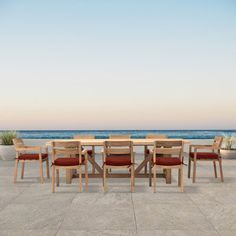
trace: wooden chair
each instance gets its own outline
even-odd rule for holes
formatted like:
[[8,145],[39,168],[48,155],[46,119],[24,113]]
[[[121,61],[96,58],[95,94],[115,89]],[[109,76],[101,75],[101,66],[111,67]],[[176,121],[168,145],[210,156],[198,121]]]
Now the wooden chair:
[[108,168],[109,169],[127,169],[130,171],[131,177],[131,192],[135,191],[134,190],[134,160],[133,144],[132,141],[127,141],[124,140],[120,141],[105,141],[104,145],[104,149],[102,153],[103,157],[103,185],[104,193],[107,189],[106,176]]
[[[196,172],[197,162],[200,161],[213,161],[214,170],[215,176],[215,178],[217,178],[217,174],[216,163],[217,160],[219,163],[220,171],[221,181],[224,182],[223,172],[222,165],[222,159],[220,153],[220,149],[223,141],[223,137],[219,136],[216,136],[212,145],[190,145],[189,150],[189,157],[188,174],[188,178],[190,178],[191,172],[191,162],[193,162],[193,178],[192,180],[194,184],[196,180]],[[204,152],[199,152],[198,150],[202,150]]]
[[[49,167],[48,153],[48,149],[47,147],[33,146],[26,146],[23,141],[23,140],[19,138],[14,138],[13,141],[15,147],[16,153],[15,169],[14,174],[14,182],[15,184],[17,180],[18,164],[18,163],[22,163],[21,178],[22,180],[24,177],[25,162],[38,162],[39,164],[39,168],[40,182],[42,183],[44,182],[43,173],[43,162],[47,163],[46,164],[47,176],[47,178],[50,178]],[[43,149],[45,149],[44,152],[43,151],[42,153]]]
[[[87,149],[87,153],[88,155],[91,159],[94,164],[95,158],[95,146],[92,146],[92,149]],[[83,139],[95,139],[95,136],[93,135],[76,135],[75,134],[74,139],[80,139],[78,140]],[[92,166],[92,173],[95,174],[95,168],[93,163]]]
[[184,189],[183,180],[183,142],[182,140],[178,140],[172,141],[168,140],[170,141],[155,141],[154,146],[152,151],[151,149],[152,156],[151,160],[150,160],[152,173],[153,175],[153,192],[156,192],[156,178],[157,170],[158,168],[163,169],[174,169],[174,168],[178,169],[178,185],[180,188],[182,193]]
[[110,134],[109,139],[130,139],[131,135],[125,135],[127,134],[121,135],[123,134],[119,135],[121,134],[113,134],[115,135],[111,135]]
[[[123,139],[121,140],[126,139],[130,139],[131,137],[131,135],[127,134],[115,134],[113,135],[109,135],[109,139],[118,139],[116,140]],[[112,170],[110,169],[108,170],[106,171],[109,171],[111,174]]]
[[[145,138],[148,139],[167,139],[168,137],[167,135],[163,134],[147,134]],[[144,146],[144,157],[145,159],[149,156],[150,152],[149,148],[147,147],[149,146]],[[146,164],[144,169],[144,173],[147,174],[147,164]]]
[[82,167],[83,165],[85,169],[85,173],[86,189],[88,186],[88,179],[87,158],[87,151],[82,149],[81,143],[77,141],[69,141],[71,142],[63,141],[58,141],[56,142],[52,142],[52,191],[54,194],[55,190],[55,171],[56,173],[56,183],[58,187],[59,185],[59,170],[62,169],[70,170],[70,171],[74,170],[78,170],[79,172],[79,190],[81,193],[82,189]]

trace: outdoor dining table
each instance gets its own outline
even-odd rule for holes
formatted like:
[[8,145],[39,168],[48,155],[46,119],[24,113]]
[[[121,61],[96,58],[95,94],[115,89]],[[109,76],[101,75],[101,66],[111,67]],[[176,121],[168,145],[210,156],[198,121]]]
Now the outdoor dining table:
[[[149,146],[153,146],[155,141],[174,141],[179,140],[184,142],[184,144],[188,144],[191,142],[190,141],[183,139],[157,139],[137,138],[132,138],[130,139],[125,139],[127,141],[131,141],[133,142],[133,146],[141,146],[145,147]],[[100,147],[104,146],[104,142],[109,140],[111,139],[63,139],[63,141],[79,141],[83,147],[84,146]],[[142,169],[146,166],[150,159],[150,157],[144,155],[144,158],[141,163],[136,166],[135,171],[135,178],[145,178],[149,177],[149,173],[141,173]],[[103,174],[103,170],[102,168],[97,161],[89,156],[88,155],[88,160],[94,167],[97,172],[98,173],[89,173],[89,177],[92,178],[102,178]],[[108,178],[129,178],[131,174],[127,173],[108,173]],[[162,173],[158,173],[159,177],[167,178],[166,179],[166,183],[171,183],[171,170],[169,169]],[[77,177],[77,173],[73,173],[69,170],[67,170],[66,173],[66,183],[70,184],[72,180],[73,177]],[[47,142],[46,146],[51,146],[52,142],[62,141],[62,139],[56,139],[51,141]],[[112,139],[112,141],[124,141],[124,139],[118,139]]]

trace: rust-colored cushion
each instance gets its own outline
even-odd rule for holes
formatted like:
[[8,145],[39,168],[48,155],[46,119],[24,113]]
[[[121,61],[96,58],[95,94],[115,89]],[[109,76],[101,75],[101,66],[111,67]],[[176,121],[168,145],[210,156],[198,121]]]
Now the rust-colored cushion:
[[156,159],[156,163],[155,163],[156,165],[171,166],[178,165],[182,164],[181,160],[179,158],[173,157],[159,157],[157,158]]
[[[73,166],[80,165],[79,158],[75,158],[74,156],[74,158],[68,157],[64,158],[63,156],[63,158],[59,158],[54,161],[53,165],[60,166]],[[83,163],[85,159],[86,158],[82,157],[82,163],[80,164],[84,164]]]
[[106,157],[106,161],[105,163],[106,165],[117,166],[123,166],[130,165],[132,164],[131,160],[131,156],[129,155],[110,155]]
[[[18,156],[18,159],[21,160],[39,160],[39,154],[37,153],[25,153],[27,154],[22,154]],[[48,156],[48,154],[44,153],[42,153],[42,159],[46,159]]]
[[[206,152],[197,152],[197,159],[217,159],[219,158],[218,154],[214,153]],[[190,155],[191,158],[194,158],[194,152],[191,152]]]

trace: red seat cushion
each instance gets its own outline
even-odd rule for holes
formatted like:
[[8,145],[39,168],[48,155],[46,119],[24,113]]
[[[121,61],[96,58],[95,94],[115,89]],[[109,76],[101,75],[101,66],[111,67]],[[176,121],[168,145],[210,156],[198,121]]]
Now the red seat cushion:
[[154,164],[159,165],[168,166],[181,165],[182,163],[180,159],[176,157],[160,157],[156,158],[156,163]]
[[132,165],[131,158],[131,156],[129,155],[110,155],[106,157],[106,161],[105,163],[106,165],[117,166],[121,166]]
[[[37,153],[29,153],[25,154],[22,154],[18,156],[18,159],[21,160],[39,160],[39,154]],[[46,153],[42,153],[42,159],[46,159],[48,156],[48,154]]]
[[[197,159],[217,159],[219,158],[218,154],[214,153],[206,152],[197,152]],[[194,152],[191,152],[190,155],[191,158],[194,158]]]
[[[66,158],[62,157],[64,158],[59,158],[54,161],[53,165],[60,166],[73,166],[80,165],[79,158],[73,157],[75,158],[67,157]],[[86,158],[82,157],[82,163],[80,164],[84,164],[83,163],[85,159]]]

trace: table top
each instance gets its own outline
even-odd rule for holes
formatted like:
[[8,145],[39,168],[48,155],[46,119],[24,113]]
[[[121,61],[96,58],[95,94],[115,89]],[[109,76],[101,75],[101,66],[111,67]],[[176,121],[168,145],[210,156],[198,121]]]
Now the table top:
[[190,142],[189,140],[181,139],[149,139],[145,138],[141,139],[134,139],[130,138],[132,139],[58,139],[52,140],[46,143],[47,146],[51,146],[52,142],[64,141],[67,142],[76,141],[80,141],[82,146],[103,146],[105,141],[132,141],[134,146],[149,146],[153,145],[155,141],[183,141],[185,145],[186,144],[190,144]]

